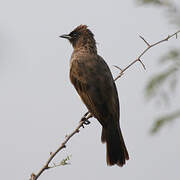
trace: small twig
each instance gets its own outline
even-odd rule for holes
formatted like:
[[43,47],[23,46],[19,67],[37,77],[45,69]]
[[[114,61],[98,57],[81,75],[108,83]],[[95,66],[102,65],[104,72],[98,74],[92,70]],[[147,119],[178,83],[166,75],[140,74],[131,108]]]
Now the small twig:
[[150,49],[155,46],[167,41],[171,38],[175,36],[177,38],[178,33],[180,33],[180,30],[178,30],[178,31],[171,35],[169,35],[165,38],[164,39],[157,42],[153,44],[150,44],[145,40],[146,39],[141,36],[140,37],[146,44],[147,46],[137,58],[138,59],[136,59],[129,64],[128,66],[123,69],[121,69],[119,75],[113,80],[115,81],[120,78],[127,69],[128,69],[134,64],[138,61],[140,62],[144,69],[146,69],[146,68],[142,61],[141,62],[141,57]]
[[139,59],[138,60],[141,64],[144,69],[145,71],[146,69],[145,64]]
[[150,45],[143,37],[139,35],[139,37],[147,44],[148,48]]
[[[66,137],[64,141],[53,154],[53,152],[50,153],[50,157],[49,158],[45,164],[35,176],[34,172],[33,174],[31,174],[30,180],[37,180],[40,175],[46,170],[52,168],[48,166],[50,165],[49,164],[58,152],[62,149],[66,147],[66,144],[72,136],[79,132],[79,129],[83,126],[84,122],[85,121],[80,121],[79,125],[78,125],[72,133],[67,136]],[[89,115],[86,117],[86,121],[87,120],[93,116],[91,114],[87,114]]]
[[122,69],[116,65],[112,65],[115,67],[121,71],[122,71]]
[[61,161],[61,162],[57,164],[55,163],[53,163],[53,166],[49,166],[49,170],[51,168],[53,168],[61,166],[70,165],[70,162],[67,162],[70,160],[70,156],[68,156],[62,160]]
[[119,71],[120,69],[120,72],[118,76],[114,79],[115,82],[117,77],[117,79],[120,78],[123,74],[123,70],[119,67],[115,65],[112,66],[116,67]]
[[[73,136],[77,133],[78,133],[80,128],[85,126],[83,125],[89,123],[88,119],[92,117],[91,113],[87,112],[81,119],[80,123],[79,124],[74,130],[72,133],[66,136],[64,141],[53,154],[53,152],[50,153],[50,157],[49,158],[45,164],[40,170],[37,174],[32,173],[30,179],[31,180],[37,180],[42,173],[46,170],[51,168],[59,166],[60,165],[49,166],[49,164],[59,151],[66,147],[66,144],[70,139]],[[163,42],[167,41],[171,38],[175,36],[177,38],[179,32],[180,34],[180,30],[175,33],[171,35],[168,35],[166,38],[155,43],[150,45],[141,35],[140,37],[146,44],[147,46],[141,54],[133,61],[126,67],[123,69],[122,69],[117,66],[114,66],[120,70],[120,71],[119,75],[113,80],[115,81],[121,77],[125,71],[138,61],[140,62],[144,69],[146,69],[146,68],[142,61],[141,62],[141,57],[150,49],[155,46]]]

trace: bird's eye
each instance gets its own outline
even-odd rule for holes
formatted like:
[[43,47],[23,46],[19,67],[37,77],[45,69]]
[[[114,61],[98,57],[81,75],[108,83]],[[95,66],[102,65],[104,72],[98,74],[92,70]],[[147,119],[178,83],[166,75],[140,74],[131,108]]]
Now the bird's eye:
[[75,38],[77,37],[77,33],[75,31],[73,34],[74,39]]
[[69,35],[73,40],[74,38],[74,40],[78,38],[79,34],[78,36],[78,33],[75,31],[71,32]]

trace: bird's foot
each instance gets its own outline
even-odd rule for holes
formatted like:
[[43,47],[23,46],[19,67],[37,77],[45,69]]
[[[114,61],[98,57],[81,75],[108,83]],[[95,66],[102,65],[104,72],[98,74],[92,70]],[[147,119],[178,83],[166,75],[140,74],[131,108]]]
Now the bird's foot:
[[88,119],[93,116],[88,112],[87,113],[86,112],[82,118],[81,118],[80,122],[83,122],[82,126],[84,129],[84,125],[89,125],[90,123],[90,121]]

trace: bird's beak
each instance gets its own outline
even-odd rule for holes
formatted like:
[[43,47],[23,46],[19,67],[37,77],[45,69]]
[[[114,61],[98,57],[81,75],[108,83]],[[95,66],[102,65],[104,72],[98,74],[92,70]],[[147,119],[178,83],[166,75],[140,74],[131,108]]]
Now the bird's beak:
[[72,39],[71,38],[71,36],[67,34],[65,34],[58,37],[69,39],[68,40]]

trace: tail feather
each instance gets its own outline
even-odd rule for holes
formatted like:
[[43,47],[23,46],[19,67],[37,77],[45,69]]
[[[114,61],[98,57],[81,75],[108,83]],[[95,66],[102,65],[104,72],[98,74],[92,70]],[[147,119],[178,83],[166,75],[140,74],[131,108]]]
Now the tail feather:
[[117,164],[119,166],[123,166],[129,158],[128,152],[125,145],[121,131],[119,125],[110,124],[110,125],[105,128],[102,129],[102,133],[101,140],[104,144],[106,141],[106,147],[107,151],[106,154],[107,165],[111,165],[110,166]]
[[101,141],[103,143],[107,142],[106,141],[106,133],[105,128],[102,128]]

